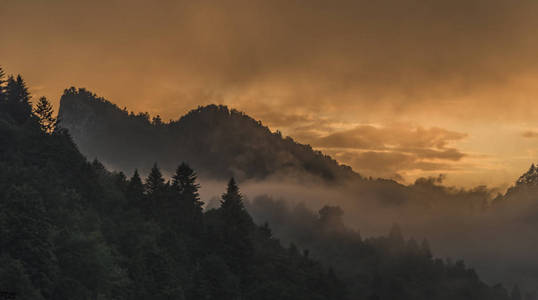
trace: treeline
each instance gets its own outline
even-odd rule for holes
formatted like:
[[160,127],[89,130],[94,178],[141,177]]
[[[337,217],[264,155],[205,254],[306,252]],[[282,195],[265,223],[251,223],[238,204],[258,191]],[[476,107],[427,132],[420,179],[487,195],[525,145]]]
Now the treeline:
[[[57,127],[50,104],[42,97],[32,109],[31,97],[22,78],[0,76],[0,231],[0,292],[14,295],[19,299],[327,299],[478,299],[519,300],[517,292],[512,296],[501,286],[491,288],[481,282],[474,272],[460,263],[449,263],[433,259],[427,246],[404,240],[396,227],[388,237],[365,240],[345,228],[340,219],[343,212],[336,207],[326,207],[320,211],[320,216],[299,224],[283,223],[296,233],[297,244],[312,250],[300,250],[293,244],[286,248],[273,236],[268,225],[257,226],[246,209],[236,182],[231,178],[217,208],[204,211],[198,193],[197,174],[186,164],[180,164],[170,180],[165,180],[156,164],[144,181],[136,171],[129,179],[122,173],[111,173],[98,161],[89,163],[78,150],[67,131]],[[291,215],[296,221],[309,219],[308,215]],[[312,258],[319,258],[336,270],[324,267]]]
[[275,200],[266,196],[261,196],[245,203],[255,220],[268,222],[274,225],[274,233],[284,241],[292,241],[302,248],[310,249],[310,256],[333,268],[346,284],[349,299],[425,299],[522,299],[535,300],[535,295],[521,291],[517,285],[508,290],[500,284],[489,286],[481,281],[473,269],[467,268],[462,260],[454,261],[450,259],[443,260],[433,257],[427,240],[405,239],[399,226],[393,225],[387,236],[363,238],[360,233],[346,227],[343,221],[343,210],[336,206],[325,206],[315,213],[302,204],[291,205],[283,200]]

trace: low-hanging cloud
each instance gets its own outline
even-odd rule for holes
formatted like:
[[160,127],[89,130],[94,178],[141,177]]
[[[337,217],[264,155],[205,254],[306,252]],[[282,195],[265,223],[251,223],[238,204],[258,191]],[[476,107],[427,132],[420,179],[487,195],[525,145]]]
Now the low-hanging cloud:
[[339,160],[349,164],[357,170],[365,174],[371,174],[386,177],[392,177],[403,172],[415,170],[429,171],[438,170],[453,170],[458,168],[457,163],[467,155],[460,150],[449,146],[451,143],[460,141],[466,138],[467,134],[436,127],[428,128],[416,127],[405,124],[394,124],[396,125],[382,127],[369,125],[361,125],[348,130],[340,130],[324,136],[312,137],[307,141],[312,145],[329,153]]

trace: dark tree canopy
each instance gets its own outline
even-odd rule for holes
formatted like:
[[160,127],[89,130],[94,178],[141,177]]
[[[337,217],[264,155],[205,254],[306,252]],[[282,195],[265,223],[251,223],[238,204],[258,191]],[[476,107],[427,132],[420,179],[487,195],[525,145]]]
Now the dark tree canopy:
[[53,109],[50,103],[45,97],[41,97],[36,104],[34,111],[35,115],[39,118],[39,123],[43,132],[51,133],[55,130],[56,124],[56,119],[53,115]]
[[165,185],[165,181],[159,168],[156,163],[154,164],[146,180],[146,192],[150,195],[151,195],[162,192],[164,189]]
[[4,108],[13,119],[13,120],[19,124],[25,123],[32,115],[32,108],[30,100],[31,98],[26,84],[20,75],[15,78],[12,76],[8,77],[7,84],[5,91],[5,95]]
[[196,173],[185,163],[183,162],[178,167],[172,179],[171,187],[173,192],[169,207],[169,213],[176,222],[182,226],[187,226],[191,232],[195,233],[197,227],[199,227],[202,220],[203,203],[200,199],[198,191],[200,187],[196,181],[197,177]]

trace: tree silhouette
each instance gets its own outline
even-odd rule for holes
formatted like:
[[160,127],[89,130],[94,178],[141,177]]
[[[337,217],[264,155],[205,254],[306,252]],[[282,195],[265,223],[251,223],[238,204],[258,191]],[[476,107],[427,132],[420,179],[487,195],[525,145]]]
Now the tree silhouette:
[[34,110],[34,112],[39,119],[39,123],[41,128],[43,132],[47,133],[51,133],[55,130],[57,122],[56,118],[53,117],[53,110],[52,106],[49,101],[44,97],[40,97],[38,101]]
[[243,198],[235,181],[232,177],[228,184],[226,193],[223,194],[220,209],[224,222],[224,239],[227,245],[226,254],[232,262],[230,266],[234,271],[241,275],[246,276],[248,264],[252,256],[253,248],[252,242],[250,234],[254,229],[254,224],[250,216],[244,207]]
[[26,122],[31,116],[32,112],[32,108],[30,100],[31,98],[26,84],[19,74],[16,79],[12,76],[8,77],[7,84],[5,91],[6,97],[4,104],[7,112],[16,123],[21,124]]
[[129,182],[127,186],[126,196],[129,204],[134,207],[142,208],[144,199],[144,186],[140,177],[137,169],[135,169],[134,173]]
[[146,180],[145,187],[147,198],[146,203],[143,207],[148,215],[154,217],[158,217],[158,215],[161,211],[161,203],[166,193],[166,187],[164,179],[157,164],[155,163],[152,168]]
[[176,195],[171,199],[170,208],[170,213],[173,213],[173,218],[178,219],[183,225],[187,226],[189,231],[196,228],[200,228],[201,224],[203,203],[200,199],[198,191],[199,185],[196,181],[197,177],[196,173],[184,162],[177,167],[175,175],[172,178],[172,189]]
[[151,121],[152,125],[153,125],[157,127],[162,127],[164,124],[160,116],[161,115],[155,115],[157,116],[153,117],[152,122]]
[[146,184],[145,185],[147,194],[150,195],[150,196],[163,191],[165,185],[164,183],[164,179],[157,164],[155,163],[152,168],[146,180]]
[[5,74],[4,70],[0,67],[0,107],[1,109],[1,105],[4,103],[5,87],[6,80],[5,79]]

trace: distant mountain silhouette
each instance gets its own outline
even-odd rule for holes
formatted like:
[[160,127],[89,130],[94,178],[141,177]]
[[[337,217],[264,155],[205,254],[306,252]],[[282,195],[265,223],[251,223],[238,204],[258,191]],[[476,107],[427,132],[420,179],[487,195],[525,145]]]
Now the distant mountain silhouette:
[[240,180],[251,179],[263,179],[273,176],[303,178],[308,175],[328,181],[348,179],[360,179],[360,175],[352,171],[350,167],[340,164],[330,157],[312,149],[309,145],[299,144],[289,137],[282,137],[279,131],[273,132],[260,122],[239,111],[220,105],[200,106],[178,119],[164,124],[158,115],[151,120],[147,113],[134,114],[84,89],[71,88],[66,90],[61,98],[59,113],[60,125],[68,130],[81,151],[90,159],[97,158],[112,168],[130,172],[135,166],[149,168],[156,161],[166,171],[171,172],[170,166],[175,166],[182,161],[188,162],[204,176],[217,179],[224,179],[234,176]]

